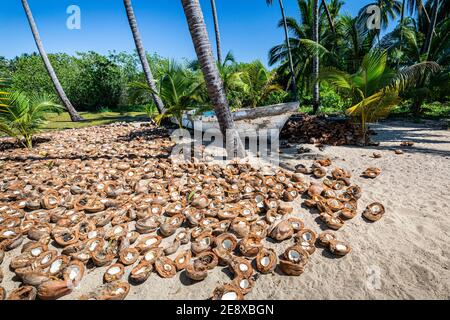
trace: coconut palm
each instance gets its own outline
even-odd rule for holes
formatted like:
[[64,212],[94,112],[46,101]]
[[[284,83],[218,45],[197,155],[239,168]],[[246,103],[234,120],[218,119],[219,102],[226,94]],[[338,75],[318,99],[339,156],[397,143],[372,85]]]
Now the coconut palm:
[[352,99],[352,106],[347,109],[347,113],[352,116],[359,118],[362,133],[363,143],[367,142],[367,122],[375,121],[387,115],[391,109],[401,101],[400,97],[400,93],[415,85],[426,74],[432,72],[438,72],[441,68],[434,62],[424,62],[400,69],[399,71],[394,71],[388,68],[387,61],[387,51],[383,50],[373,50],[364,57],[361,67],[355,74],[351,74],[332,68],[327,68],[321,72],[321,79],[327,82],[338,90]]
[[78,113],[73,106],[67,96],[54,70],[45,50],[41,39],[37,27],[27,0],[21,0],[25,12],[36,44],[47,71],[58,95],[65,108],[70,115],[72,121],[82,121],[83,119]]
[[440,2],[439,0],[434,0],[433,3],[432,16],[428,31],[424,45],[422,49],[422,53],[427,55],[428,56],[430,52],[431,44],[435,31],[436,23],[438,15]]
[[[420,24],[412,18],[406,18],[403,27],[401,31],[403,39],[401,43],[400,27],[395,29],[384,37],[382,41],[382,47],[388,50],[389,57],[398,59],[397,64],[402,67],[427,61],[434,61],[444,68],[441,73],[424,75],[416,85],[405,93],[407,97],[412,99],[411,111],[417,115],[421,113],[423,101],[428,97],[433,94],[435,87],[441,88],[442,92],[448,92],[449,86],[448,76],[450,68],[450,32],[450,20],[448,19],[441,22],[436,25],[436,34],[431,41],[430,48],[428,55],[421,54],[424,46],[425,37],[423,33],[420,29]],[[398,50],[401,46],[402,54],[397,57]]]
[[126,11],[129,23],[133,36],[137,52],[140,59],[146,80],[147,84],[151,90],[151,95],[159,113],[164,115],[165,111],[164,103],[158,95],[156,86],[151,69],[149,65],[145,51],[143,47],[142,41],[138,27],[137,22],[131,0],[124,0],[124,4]]
[[181,0],[197,56],[199,62],[203,73],[208,94],[213,106],[219,123],[220,129],[224,137],[231,138],[233,147],[229,151],[232,155],[243,156],[245,152],[234,123],[229,107],[228,102],[220,75],[216,64],[213,57],[211,43],[210,43],[203,15],[200,5],[199,0]]
[[211,0],[211,4],[213,16],[215,33],[216,43],[217,55],[218,63],[221,64],[222,64],[222,55],[221,40],[219,24],[218,19],[217,11],[216,7],[215,0]]
[[[287,49],[288,59],[291,77],[291,82],[292,92],[296,95],[297,91],[297,87],[295,75],[294,66],[292,55],[291,47],[289,37],[288,27],[286,18],[285,13],[284,5],[282,0],[279,0],[279,4],[282,17],[283,25],[285,36],[285,42]],[[266,0],[266,4],[268,5],[272,5],[273,4],[273,0]]]
[[[319,56],[319,52],[317,49],[314,55],[312,62],[314,82],[313,89],[313,111],[315,114],[319,111],[320,105],[320,85],[318,80],[320,64]],[[313,41],[317,44],[319,44],[319,0],[314,0],[313,11]]]
[[3,105],[0,106],[0,131],[12,137],[17,138],[22,145],[28,148],[32,148],[32,144],[33,136],[39,132],[39,128],[45,123],[45,115],[50,112],[60,111],[63,108],[59,105],[54,103],[48,98],[44,96],[37,96],[29,97],[23,93],[19,92],[17,93],[8,93],[3,99]]
[[246,69],[242,76],[243,83],[245,84],[244,90],[248,98],[248,102],[250,107],[257,107],[264,100],[268,97],[268,95],[274,92],[280,92],[284,90],[279,85],[275,83],[276,72],[271,72],[266,69],[261,62],[257,61],[249,65]]

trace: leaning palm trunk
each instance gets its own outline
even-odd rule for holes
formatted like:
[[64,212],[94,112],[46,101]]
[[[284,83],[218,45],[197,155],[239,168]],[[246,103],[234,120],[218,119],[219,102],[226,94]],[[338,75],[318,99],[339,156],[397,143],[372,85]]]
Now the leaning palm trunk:
[[159,113],[162,114],[166,112],[163,102],[157,93],[158,91],[152,74],[142,42],[138,27],[137,22],[132,5],[131,0],[124,0],[124,3],[128,19],[133,36],[136,47],[137,52],[139,56],[147,83],[152,92],[151,94]]
[[83,119],[78,113],[73,106],[67,96],[53,68],[45,50],[41,39],[35,22],[30,8],[28,4],[27,0],[22,0],[22,4],[28,20],[30,25],[30,27],[38,49],[47,71],[49,75],[57,93],[60,99],[70,116],[73,122],[82,121]]
[[434,5],[433,9],[432,16],[426,39],[424,45],[422,49],[422,54],[426,54],[427,60],[430,53],[431,45],[433,37],[433,35],[435,32],[435,28],[438,14],[439,4],[439,0],[434,0]]
[[292,55],[292,51],[289,38],[287,22],[285,14],[284,6],[282,0],[279,0],[279,3],[283,21],[284,28],[285,38],[286,43],[288,52],[289,64],[291,75],[291,83],[292,91],[296,96],[297,92],[297,86],[295,77],[295,73]]
[[209,98],[211,99],[219,124],[221,132],[227,139],[227,144],[233,141],[231,149],[228,149],[229,155],[241,157],[245,155],[245,151],[236,128],[231,114],[221,78],[215,62],[213,56],[211,44],[209,40],[207,31],[202,11],[200,5],[199,0],[181,0],[197,56],[204,76]]
[[217,12],[216,7],[215,0],[211,0],[211,4],[212,8],[214,23],[215,33],[217,52],[217,57],[219,65],[223,64],[222,63],[222,54],[221,41],[220,30],[218,20]]
[[[316,50],[313,59],[312,63],[313,71],[314,82],[313,89],[313,112],[316,113],[319,111],[320,105],[320,92],[318,79],[319,73],[319,53],[317,49]],[[319,9],[318,0],[314,0],[313,15],[313,41],[319,44]]]
[[336,37],[336,32],[332,17],[329,9],[327,4],[325,0],[322,0],[322,4],[324,8],[327,18],[329,26],[334,36]]

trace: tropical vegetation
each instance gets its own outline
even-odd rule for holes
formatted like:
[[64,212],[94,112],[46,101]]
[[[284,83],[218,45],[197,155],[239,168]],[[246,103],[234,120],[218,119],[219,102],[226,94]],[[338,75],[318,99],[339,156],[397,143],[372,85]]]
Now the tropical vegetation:
[[[71,114],[72,120],[80,120],[77,111],[99,112],[106,109],[123,113],[135,111],[145,112],[159,122],[166,118],[177,119],[179,124],[183,112],[190,110],[198,112],[214,110],[223,124],[222,128],[233,128],[230,111],[246,107],[254,107],[298,100],[302,109],[314,113],[332,112],[346,114],[360,121],[364,133],[367,121],[374,121],[397,109],[417,117],[432,109],[437,115],[436,107],[448,110],[450,98],[450,10],[448,1],[436,0],[375,0],[354,16],[343,12],[343,0],[297,0],[298,12],[286,12],[283,1],[265,1],[269,5],[278,4],[282,14],[277,26],[285,30],[285,37],[268,51],[268,67],[261,61],[239,62],[230,51],[223,58],[219,27],[220,15],[213,0],[210,8],[200,8],[199,0],[183,0],[182,3],[198,59],[178,61],[147,53],[143,46],[131,0],[123,0],[136,48],[134,53],[112,51],[106,56],[91,51],[69,55],[64,53],[46,54],[30,9],[26,0],[22,0],[39,53],[22,55],[11,59],[0,58],[0,78],[8,79],[8,91],[0,84],[0,104],[6,107],[5,96],[19,92],[21,97],[46,97],[51,101],[58,101]],[[214,21],[217,55],[215,62],[202,14],[210,9]],[[380,7],[380,29],[370,29],[367,25],[371,4]],[[151,42],[147,50],[153,52],[157,49]],[[27,105],[34,105],[34,98],[30,98]]]

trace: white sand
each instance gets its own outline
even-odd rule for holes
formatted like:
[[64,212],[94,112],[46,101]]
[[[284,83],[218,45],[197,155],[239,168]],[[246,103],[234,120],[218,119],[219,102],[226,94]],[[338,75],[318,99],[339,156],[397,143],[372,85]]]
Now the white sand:
[[[246,299],[450,299],[450,131],[412,124],[403,125],[392,121],[374,127],[379,134],[374,138],[382,144],[378,147],[361,148],[357,147],[327,147],[323,153],[312,146],[313,152],[330,157],[333,161],[333,166],[340,166],[351,171],[353,175],[352,182],[362,187],[363,195],[359,203],[358,215],[337,232],[338,238],[349,242],[353,249],[351,253],[342,258],[336,258],[320,247],[312,256],[304,274],[298,277],[285,276],[279,273],[259,277],[252,292],[247,295]],[[208,299],[218,282],[230,282],[229,271],[219,267],[209,273],[204,281],[193,284],[181,272],[171,279],[162,279],[154,272],[142,286],[132,286],[127,299]],[[102,283],[102,276],[107,267],[88,270],[78,290],[63,299],[74,299]],[[377,200],[386,206],[386,214],[379,222],[367,223],[360,214],[367,204]],[[320,224],[315,220],[318,215],[310,213],[307,209],[300,207],[301,199],[296,199],[295,215],[303,219],[306,226],[320,232]],[[19,252],[7,252],[2,267],[5,276],[2,285],[9,291],[21,284],[10,280],[13,275],[8,267],[11,256]],[[312,160],[299,160],[300,155],[284,153],[282,164],[291,168],[299,163],[312,164]],[[359,177],[360,173],[372,165],[382,169],[382,174],[373,181]],[[397,155],[393,152],[403,140],[416,142],[412,148],[405,149],[405,154]],[[294,242],[290,240],[279,244],[267,243],[279,253]],[[382,158],[376,159],[369,157],[375,151],[382,153]],[[124,280],[128,275],[132,267],[127,267]]]

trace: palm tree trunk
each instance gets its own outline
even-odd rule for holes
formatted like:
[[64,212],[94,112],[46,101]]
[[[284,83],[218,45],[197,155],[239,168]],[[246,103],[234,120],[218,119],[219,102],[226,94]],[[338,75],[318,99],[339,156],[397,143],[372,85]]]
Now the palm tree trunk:
[[212,11],[213,15],[215,32],[216,43],[217,51],[217,57],[219,65],[223,64],[222,63],[222,54],[221,41],[220,30],[218,21],[218,17],[216,7],[215,0],[211,0]]
[[439,6],[439,0],[434,0],[434,5],[432,14],[432,18],[430,24],[427,35],[424,45],[422,49],[422,54],[426,54],[428,59],[430,52],[433,35],[435,31],[435,29],[437,18]]
[[[403,0],[402,3],[401,15],[400,24],[400,40],[399,45],[400,52],[402,52],[403,38],[403,26],[405,10],[406,0]],[[400,62],[400,58],[397,62],[397,67],[398,69]]]
[[[319,60],[319,53],[317,49],[316,50],[313,59],[312,65],[313,67],[313,75],[314,79],[313,92],[313,111],[315,114],[319,111],[320,105],[320,92],[318,79],[319,75],[319,67],[320,69]],[[314,0],[313,15],[313,41],[319,44],[319,9],[318,0]]]
[[292,51],[289,39],[288,29],[287,22],[285,14],[284,6],[282,0],[279,0],[279,3],[283,21],[284,27],[285,39],[287,47],[289,60],[289,64],[291,75],[292,81],[291,79],[291,84],[292,92],[293,92],[296,97],[297,95],[297,86],[295,77],[295,73],[293,60],[292,55]]
[[163,102],[157,93],[158,91],[150,68],[145,51],[143,47],[142,41],[138,27],[137,22],[132,5],[131,0],[124,0],[124,3],[129,23],[133,36],[137,52],[141,62],[143,70],[147,83],[149,87],[152,91],[152,97],[157,108],[159,113],[162,114],[166,112]]
[[72,121],[75,122],[84,120],[78,113],[73,106],[67,96],[53,68],[45,50],[41,39],[34,19],[30,8],[28,4],[27,0],[21,0],[25,12],[37,47],[44,63],[46,69],[49,75],[57,93],[60,99],[70,116]]
[[232,149],[229,149],[229,156],[236,156],[241,157],[245,155],[245,151],[236,128],[231,114],[221,78],[216,64],[214,60],[212,50],[199,0],[181,0],[182,4],[198,59],[200,65],[204,76],[208,94],[214,108],[223,136],[233,140],[233,144]]
[[336,35],[336,33],[332,17],[327,4],[325,0],[322,0],[322,4],[326,13],[327,18],[329,26],[331,30],[335,37]]

